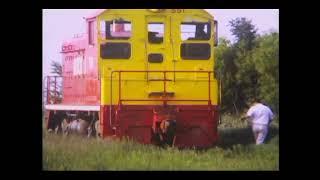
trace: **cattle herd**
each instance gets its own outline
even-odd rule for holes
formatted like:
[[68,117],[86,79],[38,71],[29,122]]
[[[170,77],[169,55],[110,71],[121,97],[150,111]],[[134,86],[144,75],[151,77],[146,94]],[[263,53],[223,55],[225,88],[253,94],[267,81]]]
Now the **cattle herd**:
[[57,134],[62,133],[63,135],[76,134],[83,136],[92,137],[100,137],[99,126],[99,121],[97,120],[91,119],[93,120],[87,120],[79,118],[73,117],[75,118],[68,118],[71,117],[64,114],[59,114],[59,112],[54,112],[54,114],[52,120],[49,125],[48,132],[53,132]]

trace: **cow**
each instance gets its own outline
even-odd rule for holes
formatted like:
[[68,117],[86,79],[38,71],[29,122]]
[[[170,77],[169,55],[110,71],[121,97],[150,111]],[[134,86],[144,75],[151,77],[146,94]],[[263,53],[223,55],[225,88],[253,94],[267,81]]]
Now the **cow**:
[[90,125],[88,121],[81,119],[71,120],[64,119],[62,123],[61,124],[62,130],[64,135],[73,134],[86,135],[88,134],[88,130],[89,126]]
[[96,136],[99,137],[101,137],[100,122],[98,119],[95,123]]
[[57,134],[62,131],[61,124],[62,120],[66,117],[65,113],[64,113],[60,111],[51,111],[49,115],[49,119],[48,130],[49,134],[51,132],[55,132],[55,134]]
[[89,127],[88,128],[88,138],[92,136],[99,137],[100,137],[100,126],[99,122],[100,124],[99,120],[92,120],[90,123]]

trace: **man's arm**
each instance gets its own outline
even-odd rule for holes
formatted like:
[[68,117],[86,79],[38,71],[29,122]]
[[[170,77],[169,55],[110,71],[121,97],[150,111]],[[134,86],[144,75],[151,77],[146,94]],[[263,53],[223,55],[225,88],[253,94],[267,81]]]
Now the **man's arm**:
[[251,116],[247,114],[243,114],[245,115],[241,116],[240,120],[242,121],[247,120],[247,121],[251,121]]
[[270,108],[269,110],[269,125],[270,125],[274,118],[274,115],[272,111],[271,110]]
[[241,116],[241,119],[242,121],[247,120],[251,120],[251,118],[253,114],[252,110],[253,112],[252,108],[250,108],[247,113]]
[[243,121],[249,118],[250,117],[246,115],[242,115],[240,119],[242,121]]

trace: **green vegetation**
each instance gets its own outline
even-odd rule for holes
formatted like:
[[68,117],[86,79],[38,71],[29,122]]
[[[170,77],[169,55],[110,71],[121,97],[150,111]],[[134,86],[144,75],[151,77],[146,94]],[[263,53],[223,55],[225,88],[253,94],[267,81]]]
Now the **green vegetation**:
[[220,130],[220,141],[217,146],[206,150],[201,150],[189,149],[179,150],[175,148],[161,148],[151,145],[144,145],[129,141],[90,139],[74,136],[64,137],[60,135],[48,134],[44,131],[43,138],[43,169],[46,170],[278,170],[279,161],[278,134],[278,127],[277,122],[274,122],[271,127],[269,136],[266,144],[258,146],[254,145],[251,129],[247,126],[245,122],[239,122],[238,118],[227,116],[223,118]]
[[216,61],[215,70],[217,78],[221,80],[222,86],[222,111],[234,114],[239,114],[248,108],[248,100],[255,97],[259,98],[273,110],[277,116],[279,113],[279,32],[272,32],[262,35],[256,34],[257,31],[250,21],[245,18],[238,18],[230,21],[231,31],[237,40],[232,44],[227,38],[220,38],[219,45],[215,49],[215,57]]

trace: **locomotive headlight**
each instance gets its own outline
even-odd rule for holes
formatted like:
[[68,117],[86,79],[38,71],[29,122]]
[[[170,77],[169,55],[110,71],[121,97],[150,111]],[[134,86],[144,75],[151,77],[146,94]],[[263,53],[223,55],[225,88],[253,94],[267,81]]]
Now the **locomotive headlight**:
[[149,9],[149,11],[154,12],[159,12],[159,9]]
[[160,12],[162,10],[160,9],[149,9],[149,11],[154,12]]

